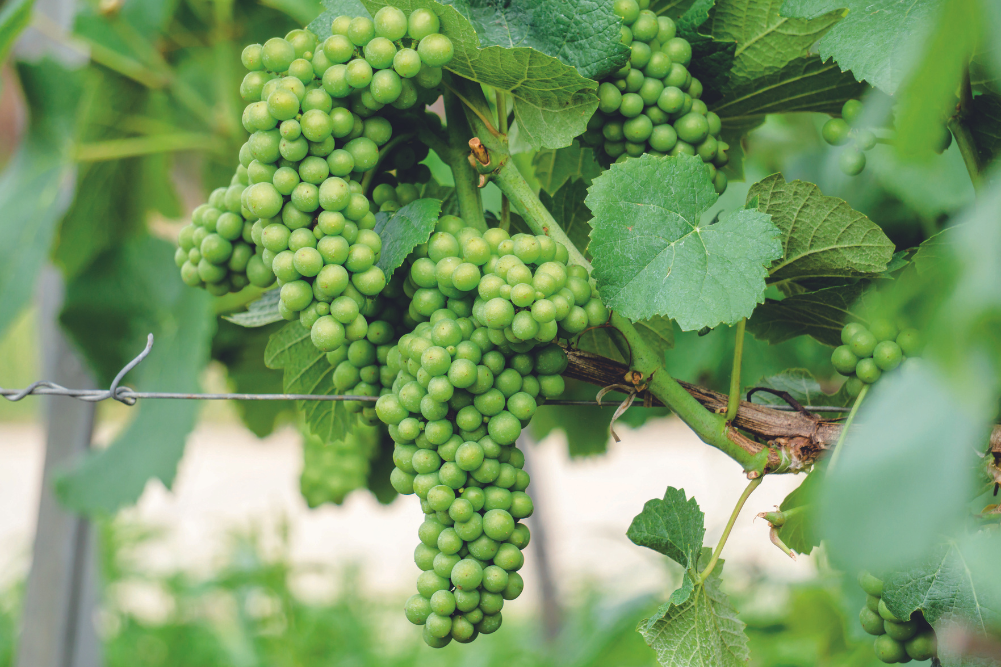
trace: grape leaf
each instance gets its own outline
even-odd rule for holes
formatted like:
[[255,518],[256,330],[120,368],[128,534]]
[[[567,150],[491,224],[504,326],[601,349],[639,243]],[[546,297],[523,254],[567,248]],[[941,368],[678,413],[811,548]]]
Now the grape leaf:
[[481,47],[478,36],[469,21],[454,7],[431,0],[362,0],[372,14],[385,5],[397,6],[407,14],[418,8],[426,8],[439,16],[442,32],[453,42],[454,58],[445,68],[461,77],[490,86],[511,96],[520,136],[534,148],[559,148],[570,145],[573,139],[585,131],[587,122],[597,108],[597,82],[583,77],[572,67],[553,57],[527,47],[506,48],[498,46]]
[[[798,511],[788,514],[784,524],[778,529],[778,537],[791,549],[801,554],[810,554],[814,548],[820,545],[820,539],[819,532],[814,525],[814,517],[810,509],[815,500],[816,494],[822,479],[822,470],[815,470],[806,476],[799,486],[787,495],[778,508],[784,513],[794,509]],[[812,403],[817,406],[824,403]]]
[[31,123],[23,142],[0,175],[0,203],[5,213],[0,219],[0,234],[9,241],[0,247],[0,336],[8,328],[31,299],[38,272],[45,263],[60,219],[71,203],[75,190],[75,173],[70,155],[71,145],[74,135],[75,113],[82,91],[78,76],[47,58],[37,64],[19,64],[18,71],[22,88],[31,109]]
[[689,10],[696,0],[657,0],[651,3],[650,9],[655,12],[658,16],[668,16],[676,21]]
[[257,299],[249,304],[245,312],[222,316],[224,320],[245,327],[252,328],[265,326],[284,320],[279,311],[280,289],[274,288],[264,293]]
[[[210,342],[214,329],[210,298],[204,291],[190,289],[178,280],[173,245],[144,234],[105,254],[67,285],[64,309],[59,319],[103,383],[144,347],[146,335],[152,331],[156,341],[149,356],[124,379],[141,390],[190,393],[198,390],[200,374],[208,363]],[[137,500],[152,477],[170,487],[199,407],[197,401],[140,400],[134,418],[107,448],[90,453],[78,466],[61,474],[56,481],[56,492],[66,505],[83,513],[110,513]]]
[[769,282],[794,281],[809,278],[836,278],[870,276],[884,271],[892,257],[895,247],[879,227],[841,199],[823,195],[818,186],[804,181],[786,182],[781,174],[775,174],[752,186],[748,193],[748,202],[758,197],[758,210],[768,213],[781,231],[784,250],[782,259],[769,267]]
[[453,0],[446,3],[456,7],[472,24],[480,39],[481,46],[530,47],[572,66],[584,77],[599,79],[623,66],[628,59],[630,51],[621,41],[621,21],[614,12],[611,4],[598,0],[513,0],[503,3],[497,3],[490,0]]
[[650,618],[640,622],[638,629],[650,647],[657,653],[660,664],[666,667],[735,667],[745,665],[750,657],[743,623],[737,618],[737,613],[722,590],[718,565],[702,585],[694,585],[686,574],[681,588]]
[[345,15],[353,17],[364,17],[371,18],[371,14],[359,0],[321,0],[324,11],[316,18],[308,24],[307,29],[318,36],[322,40],[331,35],[331,27],[333,20],[339,16]]
[[[834,394],[826,394],[811,372],[805,369],[798,368],[785,370],[779,374],[761,378],[751,386],[756,387],[763,387],[786,392],[803,406],[835,406],[842,407],[852,402],[854,398],[847,396],[845,392],[840,391]],[[757,404],[770,405],[789,405],[784,399],[776,395],[764,392],[754,393],[753,402]]]
[[545,191],[539,192],[539,198],[544,207],[551,213],[556,221],[564,231],[575,247],[588,257],[587,248],[589,240],[590,227],[588,223],[591,217],[590,211],[584,203],[588,187],[583,180],[575,180],[567,182],[551,196]]
[[[622,363],[628,363],[629,348],[627,343],[618,331],[611,327],[589,328],[577,338],[576,345],[579,349],[597,354]],[[635,326],[640,335],[647,343],[658,357],[662,357],[665,351],[673,347],[674,341],[674,328],[670,318],[658,317],[636,322]]]
[[697,566],[705,531],[703,514],[694,498],[688,499],[683,489],[667,487],[663,499],[656,499],[645,502],[642,512],[634,518],[627,532],[627,536],[634,544],[652,549],[670,558],[688,570]]
[[864,288],[862,282],[843,286],[837,286],[789,296],[781,300],[766,299],[754,312],[747,324],[748,329],[756,338],[775,344],[803,335],[808,335],[822,343],[834,347],[841,345],[840,333],[849,318],[849,309],[862,293]]
[[439,219],[442,203],[439,199],[418,199],[402,207],[391,215],[380,213],[377,217],[375,232],[379,234],[383,241],[382,251],[377,265],[385,274],[388,281],[416,246],[427,242]]
[[[919,558],[959,526],[968,512],[966,505],[973,488],[972,472],[987,436],[988,420],[971,416],[971,405],[961,403],[960,396],[950,391],[948,383],[927,364],[904,367],[882,378],[869,393],[841,450],[837,465],[826,474],[818,499],[818,519],[824,527],[824,540],[834,562],[847,571],[867,568],[875,571],[900,567]],[[963,394],[977,395],[972,385]]]
[[[271,369],[284,369],[283,387],[286,393],[321,395],[333,395],[337,393],[332,381],[333,367],[327,362],[326,355],[312,344],[309,331],[298,322],[291,322],[271,336],[265,351],[265,364]],[[343,401],[297,401],[298,409],[304,416],[310,433],[327,442],[343,439],[355,420],[353,415],[347,412]]]
[[[262,0],[261,4],[285,13],[300,25],[308,25],[317,18],[320,13],[325,9],[320,2],[313,0]],[[329,22],[327,28],[330,29]]]
[[[276,324],[269,326],[249,329],[222,321],[212,342],[212,358],[223,364],[233,391],[240,393],[283,393],[282,373],[267,368],[264,363],[264,355],[270,335],[281,327]],[[294,415],[294,404],[290,401],[239,401],[233,401],[244,425],[261,439],[272,433],[279,418],[287,414]]]
[[782,16],[810,19],[839,10],[845,14],[844,18],[816,43],[816,47],[823,61],[833,58],[844,72],[850,70],[858,81],[865,81],[889,94],[894,94],[909,72],[925,41],[935,12],[940,6],[939,0],[787,0],[781,9]]
[[537,152],[533,159],[533,165],[535,169],[535,175],[538,179],[543,190],[551,195],[556,193],[568,180],[582,180],[588,187],[594,179],[602,173],[602,169],[595,159],[592,148],[582,147],[579,141],[575,140],[571,145],[557,149],[542,150]]
[[702,83],[704,87],[702,99],[711,105],[719,100],[730,78],[730,74],[737,45],[731,40],[717,40],[712,37],[710,17],[713,12],[714,0],[697,0],[676,20],[677,34],[689,42],[692,49],[692,56],[688,66],[690,73]]
[[614,165],[592,184],[586,201],[593,214],[590,250],[599,291],[606,305],[632,321],[663,315],[675,320],[683,330],[695,330],[724,323],[732,324],[747,316],[764,297],[766,266],[782,255],[778,229],[764,212],[743,209],[727,213],[715,224],[703,225],[699,218],[718,198],[703,162],[695,156],[660,158],[649,154]]
[[[937,627],[951,623],[961,623],[977,633],[985,634],[998,622],[1001,609],[996,593],[976,577],[976,571],[971,568],[969,549],[976,547],[970,544],[961,545],[951,540],[937,548],[925,558],[910,567],[893,572],[884,579],[884,592],[882,598],[889,609],[900,618],[909,618],[914,611],[920,609],[928,622]],[[974,543],[985,538],[974,538]]]
[[[609,407],[596,409],[592,406],[559,406],[541,405],[531,420],[529,427],[536,441],[540,441],[553,431],[562,431],[566,436],[569,455],[574,458],[605,453],[610,438],[609,425],[615,409],[611,405],[614,400],[614,394],[608,397]],[[576,400],[594,400],[598,389],[593,385],[567,378],[566,389],[560,398]]]

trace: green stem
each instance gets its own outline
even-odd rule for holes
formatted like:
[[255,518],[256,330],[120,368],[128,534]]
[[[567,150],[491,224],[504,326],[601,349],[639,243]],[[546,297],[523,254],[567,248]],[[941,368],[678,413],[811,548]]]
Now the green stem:
[[855,401],[840,434],[834,450],[831,457],[828,472],[832,469],[840,457],[841,452],[849,429],[859,408],[868,392],[870,385],[865,384],[862,388]]
[[[506,97],[503,91],[496,90],[496,102],[499,131],[506,136],[508,132],[508,118]],[[506,231],[510,229],[510,202],[506,195],[502,194],[501,205],[500,228]]]
[[468,160],[469,153],[468,142],[473,136],[463,108],[463,104],[454,93],[446,90],[444,97],[447,118],[448,150],[445,155],[439,156],[447,161],[452,170],[455,184],[455,192],[461,216],[466,223],[482,231],[487,228],[483,210],[481,195],[478,186],[479,176]]
[[77,162],[93,162],[122,159],[153,154],[194,150],[203,151],[209,149],[215,150],[223,147],[215,136],[198,133],[176,133],[159,135],[109,140],[79,144],[74,155]]
[[739,407],[741,394],[741,370],[744,336],[745,338],[746,317],[737,324],[735,335],[735,344],[728,401],[728,405],[726,415],[726,421],[731,422],[736,418]]
[[751,494],[763,480],[765,476],[761,476],[750,481],[740,497],[732,513],[721,537],[715,549],[709,562],[704,569],[698,576],[697,583],[702,584],[711,574],[718,560],[724,546],[739,514],[748,498]]

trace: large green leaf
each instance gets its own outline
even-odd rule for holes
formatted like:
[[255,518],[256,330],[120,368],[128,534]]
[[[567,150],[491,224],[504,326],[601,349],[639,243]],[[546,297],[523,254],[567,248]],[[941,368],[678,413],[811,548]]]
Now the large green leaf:
[[967,512],[966,504],[972,490],[972,472],[978,459],[976,452],[986,441],[987,424],[970,414],[970,407],[961,404],[941,377],[924,366],[909,366],[880,380],[871,391],[842,447],[838,461],[827,473],[819,498],[819,517],[831,558],[845,570],[898,568],[927,554],[934,544],[960,526]]
[[0,248],[0,336],[32,299],[37,273],[46,262],[59,220],[73,199],[75,186],[75,172],[70,156],[75,130],[75,116],[82,89],[79,73],[68,70],[51,60],[44,60],[36,64],[21,64],[18,68],[22,88],[31,110],[31,122],[25,139],[0,176],[0,205],[5,213],[0,218],[0,234],[7,240]]
[[941,4],[938,0],[787,0],[781,9],[782,16],[812,19],[838,10],[846,16],[817,42],[818,53],[825,61],[832,57],[843,71],[850,70],[859,81],[865,81],[889,94],[894,94],[907,75],[926,38],[931,21]]
[[832,287],[810,292],[792,295],[780,300],[767,299],[754,312],[748,322],[748,330],[759,339],[775,344],[803,335],[809,335],[824,344],[834,347],[841,345],[840,333],[849,318],[849,309],[862,293],[865,286],[859,283],[849,285]]
[[592,148],[582,147],[579,141],[574,141],[571,145],[557,149],[542,150],[537,152],[533,159],[534,172],[543,190],[551,195],[555,194],[568,180],[582,180],[586,186],[590,186],[592,180],[602,173],[602,167],[597,163]]
[[652,549],[670,558],[688,570],[697,566],[705,533],[703,514],[694,498],[687,498],[683,489],[667,487],[663,498],[646,501],[643,511],[634,518],[627,532],[627,536],[634,544]]
[[[178,280],[172,244],[142,235],[105,254],[67,285],[65,305],[60,320],[103,384],[144,347],[146,335],[152,331],[156,340],[150,356],[125,379],[140,390],[190,393],[198,390],[199,376],[208,361],[210,342],[214,329],[210,297],[202,291],[190,289]],[[134,419],[107,448],[94,452],[57,480],[57,492],[65,504],[85,513],[111,513],[138,500],[149,479],[157,479],[170,488],[198,409],[197,401],[153,400],[139,403]]]
[[[312,344],[310,331],[295,320],[271,335],[265,354],[265,362],[268,368],[284,370],[283,386],[286,393],[318,395],[333,395],[337,393],[332,381],[333,368],[327,360],[326,355]],[[298,406],[305,419],[310,432],[326,443],[343,439],[354,422],[354,415],[347,412],[343,401],[299,401]]]
[[629,57],[630,49],[621,43],[621,22],[610,3],[599,0],[512,0],[503,4],[489,0],[454,0],[447,3],[453,5],[469,20],[476,30],[482,46],[531,47],[575,67],[582,76],[598,79],[620,68]]
[[782,255],[779,231],[764,212],[742,209],[725,214],[716,224],[703,224],[699,218],[718,198],[704,164],[697,157],[683,156],[664,158],[647,155],[614,165],[592,184],[586,201],[593,214],[590,250],[599,291],[606,305],[633,321],[660,315],[676,320],[683,330],[695,330],[724,323],[732,324],[748,316],[764,298],[766,266]]
[[884,581],[884,592],[882,598],[889,609],[900,618],[909,618],[914,611],[921,610],[926,620],[935,627],[957,622],[978,633],[986,633],[1001,620],[998,591],[986,586],[974,567],[968,551],[976,548],[976,542],[988,540],[975,537],[972,543],[962,545],[951,540],[941,545],[925,558],[910,567],[892,572]]
[[364,0],[365,5],[373,15],[381,6],[394,5],[408,14],[417,8],[425,8],[437,14],[441,23],[441,32],[451,39],[454,49],[454,58],[445,68],[464,78],[490,86],[511,96],[519,135],[534,148],[559,148],[570,145],[573,139],[585,131],[587,122],[597,107],[596,82],[583,77],[577,70],[555,58],[528,47],[507,48],[496,46],[481,48],[479,39],[470,22],[453,7],[431,0]]
[[574,245],[586,256],[589,239],[590,227],[588,223],[591,217],[590,211],[585,204],[588,186],[583,180],[573,180],[567,182],[551,196],[544,190],[539,193],[539,200],[552,215]]
[[377,266],[382,269],[388,280],[416,246],[427,242],[439,218],[442,202],[437,199],[418,199],[402,207],[390,215],[379,214],[375,229],[382,239],[383,245]]
[[648,644],[657,654],[660,664],[666,667],[736,667],[745,665],[750,657],[744,632],[745,624],[738,619],[737,613],[722,590],[717,566],[703,584],[693,585],[687,574],[680,589],[649,619],[640,622],[638,629]]
[[862,214],[854,210],[844,200],[824,195],[816,185],[802,181],[786,182],[781,174],[775,174],[752,186],[748,193],[748,202],[758,199],[758,210],[769,214],[782,233],[783,257],[769,268],[769,282],[793,281],[817,278],[843,278],[870,276],[884,271],[894,252],[894,246],[879,227]]

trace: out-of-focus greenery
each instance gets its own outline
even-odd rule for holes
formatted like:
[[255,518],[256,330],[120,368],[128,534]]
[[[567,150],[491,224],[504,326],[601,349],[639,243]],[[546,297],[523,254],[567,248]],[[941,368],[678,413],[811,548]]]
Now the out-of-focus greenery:
[[[119,521],[103,527],[102,547],[105,603],[97,617],[108,667],[309,667],[328,665],[359,667],[458,667],[472,664],[483,667],[648,667],[657,661],[634,627],[660,603],[648,596],[614,604],[597,592],[588,593],[566,613],[559,635],[547,641],[543,624],[526,602],[509,614],[500,632],[477,639],[475,650],[457,643],[437,652],[424,646],[418,631],[399,614],[403,594],[377,596],[359,589],[356,571],[337,573],[327,566],[308,566],[291,562],[286,535],[233,534],[226,560],[210,577],[182,571],[154,571],[141,554],[161,537],[156,531]],[[870,640],[857,629],[849,610],[856,601],[845,602],[836,581],[786,585],[762,578],[743,585],[734,597],[751,640],[752,665],[764,667],[876,666]],[[14,664],[21,585],[0,592],[0,667]],[[337,590],[328,601],[306,601],[295,590]]]

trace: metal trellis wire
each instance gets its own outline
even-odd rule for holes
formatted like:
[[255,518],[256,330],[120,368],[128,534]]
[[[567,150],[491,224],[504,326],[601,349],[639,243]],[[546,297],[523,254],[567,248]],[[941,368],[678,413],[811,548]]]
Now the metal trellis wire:
[[[28,396],[39,395],[63,396],[90,402],[99,402],[112,399],[132,407],[141,399],[199,400],[302,401],[347,401],[376,402],[379,397],[373,396],[321,394],[251,393],[213,393],[141,392],[120,384],[124,377],[147,357],[152,349],[154,338],[152,332],[148,337],[146,347],[117,374],[107,390],[79,389],[68,388],[46,380],[39,380],[23,389],[5,389],[0,386],[0,395],[11,402],[20,401]],[[607,401],[603,404],[593,400],[554,399],[545,401],[545,405],[611,407]],[[814,412],[844,413],[849,411],[851,407],[823,406],[800,406],[805,409]],[[781,411],[794,411],[798,409],[788,405],[760,405]],[[631,407],[649,407],[637,402]]]

